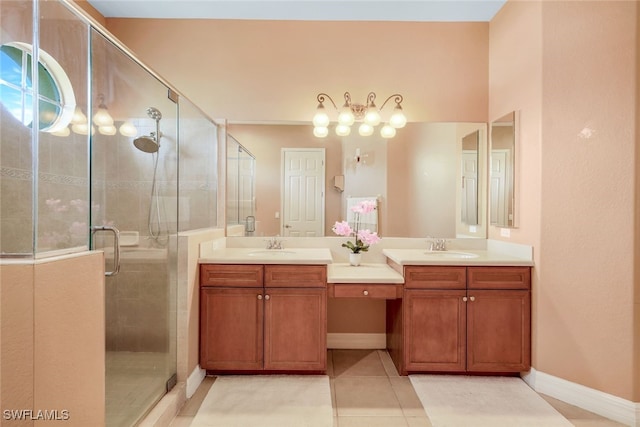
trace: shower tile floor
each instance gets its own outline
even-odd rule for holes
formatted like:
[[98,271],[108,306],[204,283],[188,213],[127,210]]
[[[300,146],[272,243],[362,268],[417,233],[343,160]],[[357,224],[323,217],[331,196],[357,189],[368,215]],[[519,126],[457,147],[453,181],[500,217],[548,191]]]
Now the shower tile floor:
[[142,418],[165,393],[166,389],[166,382],[171,375],[169,366],[175,366],[175,361],[170,364],[170,355],[165,353],[135,352],[107,351],[106,356],[106,427],[115,427],[132,426]]

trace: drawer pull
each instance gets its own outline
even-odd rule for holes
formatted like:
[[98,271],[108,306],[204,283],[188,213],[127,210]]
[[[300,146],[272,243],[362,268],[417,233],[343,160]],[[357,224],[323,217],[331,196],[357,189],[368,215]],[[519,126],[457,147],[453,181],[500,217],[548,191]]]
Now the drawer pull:
[[265,295],[264,299],[265,297],[265,300],[269,300],[270,298],[270,296],[269,295]]
[[370,293],[366,290],[364,290],[363,293],[363,295],[368,296],[369,294]]
[[259,300],[262,300],[263,296],[261,294],[257,296],[258,301]]
[[464,302],[467,302],[468,300],[468,299],[466,296],[462,298],[463,303]]
[[471,300],[469,301],[473,301],[471,302],[475,301],[475,297],[473,296],[472,295],[469,299]]

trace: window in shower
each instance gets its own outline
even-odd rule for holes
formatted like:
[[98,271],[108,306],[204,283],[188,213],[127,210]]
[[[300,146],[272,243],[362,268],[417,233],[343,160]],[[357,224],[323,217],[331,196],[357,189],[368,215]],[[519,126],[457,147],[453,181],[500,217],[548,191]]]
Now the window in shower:
[[[32,45],[20,42],[6,43],[0,47],[0,101],[11,114],[25,126],[31,126],[33,121],[33,93],[32,62]],[[59,132],[66,128],[72,117],[76,102],[72,86],[65,72],[55,59],[46,52],[41,50],[38,65],[38,82],[39,118],[38,129],[52,133]]]

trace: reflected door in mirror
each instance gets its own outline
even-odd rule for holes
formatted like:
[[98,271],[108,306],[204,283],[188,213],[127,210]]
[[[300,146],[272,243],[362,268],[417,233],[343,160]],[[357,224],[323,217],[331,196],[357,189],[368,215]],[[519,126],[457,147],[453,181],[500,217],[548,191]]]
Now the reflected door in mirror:
[[490,225],[506,228],[515,227],[515,162],[517,143],[517,112],[512,112],[491,123],[490,178],[490,193],[489,197],[490,209]]
[[325,171],[324,166],[325,154],[324,149],[294,149],[284,148],[282,152],[283,175],[284,179],[283,186],[282,227],[284,236],[299,237],[318,237],[324,235],[324,191]]

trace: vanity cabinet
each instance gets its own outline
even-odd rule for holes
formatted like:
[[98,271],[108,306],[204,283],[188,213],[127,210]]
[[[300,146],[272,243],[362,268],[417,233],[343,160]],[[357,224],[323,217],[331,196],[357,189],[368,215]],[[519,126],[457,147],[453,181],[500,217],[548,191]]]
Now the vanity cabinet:
[[204,369],[215,371],[311,371],[318,372],[326,370],[326,265],[249,265],[201,264],[201,302],[200,363]]
[[481,372],[504,373],[527,371],[530,366],[530,267],[405,266],[405,288],[402,311],[395,310],[402,318],[401,329],[403,350],[390,353],[403,360],[395,360],[401,372]]

